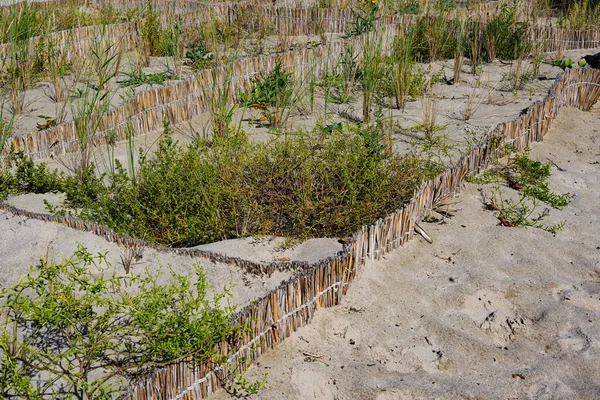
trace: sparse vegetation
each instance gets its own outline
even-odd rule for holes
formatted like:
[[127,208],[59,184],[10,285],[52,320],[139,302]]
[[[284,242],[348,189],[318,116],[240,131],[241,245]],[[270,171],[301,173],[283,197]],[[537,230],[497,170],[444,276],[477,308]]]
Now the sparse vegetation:
[[[529,150],[517,151],[508,147],[508,155],[503,163],[499,163],[478,177],[470,178],[475,183],[495,183],[494,187],[490,196],[484,196],[484,203],[488,209],[497,211],[500,225],[518,227],[536,227],[555,234],[564,227],[565,221],[554,225],[546,225],[541,221],[549,215],[551,210],[547,207],[561,209],[571,202],[573,195],[569,194],[557,194],[550,189],[549,182],[551,164],[533,160],[529,156]],[[518,200],[504,196],[500,183],[517,192]],[[542,211],[538,210],[545,205]]]

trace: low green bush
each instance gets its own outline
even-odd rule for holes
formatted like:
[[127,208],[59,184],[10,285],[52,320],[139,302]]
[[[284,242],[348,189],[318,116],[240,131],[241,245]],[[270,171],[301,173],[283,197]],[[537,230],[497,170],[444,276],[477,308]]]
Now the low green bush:
[[46,164],[41,163],[36,165],[30,158],[21,152],[10,154],[5,167],[0,166],[0,200],[4,200],[10,195],[24,193],[39,193],[56,192],[64,190],[64,184],[65,176],[55,170],[51,172],[48,168]]
[[198,139],[187,145],[174,142],[168,128],[157,150],[147,157],[142,155],[134,178],[118,162],[110,176],[95,174],[93,165],[79,176],[66,176],[48,171],[45,166],[33,167],[26,160],[27,172],[3,171],[7,176],[4,192],[50,191],[61,190],[67,195],[64,208],[50,208],[52,212],[73,215],[108,226],[119,232],[169,246],[186,247],[236,237],[265,234],[300,238],[329,236],[340,237],[351,235],[362,226],[388,214],[404,204],[424,178],[424,164],[420,157],[389,155],[383,144],[383,134],[377,124],[328,131],[319,129],[312,132],[299,132],[283,135],[267,143],[254,143],[247,140],[244,133],[236,131],[229,139]]
[[171,270],[169,283],[159,284],[157,276],[147,272],[141,275],[118,275],[107,271],[109,265],[104,254],[92,255],[81,244],[70,258],[57,263],[42,258],[16,285],[0,290],[0,307],[3,317],[0,323],[0,397],[5,398],[25,398],[31,400],[56,399],[113,399],[121,393],[124,383],[143,374],[148,368],[159,366],[189,357],[201,362],[212,360],[223,365],[227,373],[240,375],[229,370],[217,348],[224,341],[235,342],[245,328],[232,322],[236,307],[231,304],[230,284],[210,298],[207,294],[208,282],[201,265],[195,264],[195,275],[180,275]]
[[528,35],[529,23],[524,21],[519,21],[517,17],[517,10],[516,6],[509,7],[505,5],[499,14],[497,15],[485,26],[483,34],[483,49],[482,53],[488,61],[492,61],[497,58],[504,61],[514,60],[527,55],[531,49],[532,45]]

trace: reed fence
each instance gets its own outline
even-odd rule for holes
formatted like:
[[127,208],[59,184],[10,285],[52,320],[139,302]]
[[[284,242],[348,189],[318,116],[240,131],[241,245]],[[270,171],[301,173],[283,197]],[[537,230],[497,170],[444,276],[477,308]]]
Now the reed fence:
[[533,142],[542,140],[563,106],[578,107],[588,111],[600,98],[600,70],[576,69],[565,72],[558,77],[546,98],[531,105],[524,114],[515,120],[499,124],[475,147],[459,160],[457,164],[421,186],[403,208],[361,229],[353,235],[349,245],[337,256],[311,265],[304,263],[272,263],[267,266],[227,257],[217,254],[189,249],[168,249],[115,233],[108,228],[74,218],[32,213],[1,203],[0,208],[15,214],[46,221],[62,223],[76,229],[93,232],[124,246],[135,244],[148,246],[159,250],[229,262],[256,273],[267,273],[284,268],[299,268],[299,273],[238,313],[233,322],[248,324],[250,330],[234,343],[223,343],[218,349],[228,362],[226,367],[209,362],[200,364],[189,358],[149,372],[140,381],[132,382],[122,398],[129,400],[156,399],[198,399],[207,397],[226,381],[228,369],[245,368],[263,353],[274,347],[302,326],[310,323],[317,309],[337,305],[361,266],[368,260],[376,260],[412,238],[417,224],[436,207],[439,200],[457,193],[468,174],[477,174],[492,161],[503,155],[499,142],[509,143],[518,148],[524,148]]
[[[212,86],[213,70],[204,70],[179,82],[139,93],[129,102],[113,109],[101,118],[100,133],[93,139],[101,143],[105,134],[110,133],[112,138],[123,140],[126,136],[126,131],[132,126],[135,135],[147,133],[161,128],[165,116],[173,123],[187,121],[207,110],[207,97]],[[298,73],[305,73],[309,70],[323,71],[336,63],[336,58],[342,50],[339,41],[313,49],[301,49],[273,55],[244,59],[227,66],[216,67],[217,73],[222,81],[224,75],[232,76],[234,92],[247,88],[253,76],[260,72],[268,72],[272,67],[276,59],[282,59],[284,65]],[[78,150],[78,141],[74,121],[68,121],[55,127],[12,138],[11,142],[17,149],[34,158],[43,158]],[[134,48],[137,44],[136,35],[132,33],[135,28],[127,24],[120,24],[112,28],[112,38],[124,37],[128,39],[122,44],[123,48]],[[384,22],[390,24],[385,35],[387,43],[406,25],[414,22],[415,17],[393,16]],[[86,41],[71,41],[82,44],[68,50],[73,54],[83,54],[99,28],[88,28],[81,31]],[[226,14],[231,12],[231,4],[215,6],[215,13]],[[584,37],[597,38],[598,32],[589,30],[585,35],[579,35],[580,43],[589,41]],[[187,23],[191,24],[202,15],[196,12],[189,14]],[[256,9],[242,5],[240,9],[245,13],[257,13]],[[562,40],[563,36],[556,33],[554,39]],[[316,60],[322,60],[318,63],[311,62],[309,54]],[[546,36],[547,40],[552,40],[551,34]],[[304,10],[307,17],[309,10]],[[60,40],[68,41],[67,37]],[[336,13],[340,10],[332,10]]]
[[[166,9],[173,10],[174,8],[182,10],[194,10],[206,3],[196,0],[51,0],[47,1],[34,2],[36,7],[49,8],[62,7],[68,5],[72,5],[84,7],[105,7],[110,6],[123,9],[142,8],[151,3],[154,8],[158,10]],[[26,0],[21,1],[5,5],[0,3],[0,9],[6,9],[22,7]],[[27,0],[28,3],[34,3],[30,0]]]
[[537,42],[542,42],[544,45],[544,51],[549,52],[561,52],[566,50],[581,49],[588,49],[600,47],[600,30],[585,30],[581,31],[564,29],[556,27],[534,27],[530,32],[531,40]]
[[[337,305],[366,259],[377,259],[412,238],[415,225],[432,210],[438,199],[457,193],[463,181],[469,174],[478,173],[502,153],[498,145],[498,138],[519,148],[527,146],[532,142],[542,140],[562,107],[571,106],[589,109],[600,97],[600,70],[569,70],[558,77],[548,96],[544,100],[532,104],[524,115],[513,121],[499,124],[482,143],[473,149],[459,161],[457,165],[422,185],[409,203],[400,210],[383,219],[363,228],[353,236],[351,244],[342,255],[308,267],[296,276],[282,283],[279,287],[238,313],[235,322],[249,324],[251,332],[232,345],[224,343],[219,350],[227,360],[228,368],[245,368],[264,352],[272,348],[299,328],[309,323],[317,309]],[[132,384],[123,398],[129,400],[154,399],[203,399],[212,393],[227,379],[225,368],[209,363],[198,365],[191,358],[157,370],[140,381]]]

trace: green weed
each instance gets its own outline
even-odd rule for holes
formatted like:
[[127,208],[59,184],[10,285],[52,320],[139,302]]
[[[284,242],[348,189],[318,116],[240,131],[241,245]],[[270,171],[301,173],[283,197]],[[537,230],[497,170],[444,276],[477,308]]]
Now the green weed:
[[[200,362],[209,360],[220,361],[219,345],[228,339],[232,344],[244,330],[243,326],[231,322],[236,308],[231,299],[231,283],[211,297],[206,296],[209,285],[202,266],[194,264],[194,275],[180,275],[171,270],[168,284],[158,283],[159,274],[125,275],[109,274],[106,253],[91,254],[81,244],[73,255],[59,263],[43,258],[15,285],[0,291],[2,318],[0,325],[0,363],[3,367],[0,382],[0,394],[4,398],[18,397],[39,400],[46,398],[69,398],[110,399],[122,391],[117,382],[142,376],[147,368],[173,362],[189,356]],[[261,384],[254,386],[244,380],[243,388],[256,393]],[[41,371],[45,380],[35,379]],[[60,395],[57,391],[56,384],[60,384]]]
[[146,84],[153,85],[163,85],[167,80],[178,79],[170,71],[166,71],[157,73],[146,74],[143,70],[139,69],[128,73],[122,73],[128,78],[118,81],[120,87],[135,87]]
[[508,147],[508,156],[505,163],[496,165],[479,176],[470,178],[470,182],[504,184],[510,188],[519,191],[519,200],[503,199],[500,187],[496,186],[490,198],[484,197],[484,202],[489,209],[497,211],[500,224],[505,226],[526,227],[534,227],[546,230],[554,234],[564,227],[564,222],[550,226],[542,224],[541,220],[550,214],[550,207],[546,208],[535,217],[536,210],[540,205],[545,204],[553,208],[561,209],[570,203],[573,197],[570,193],[558,194],[549,189],[549,179],[551,175],[551,165],[537,160],[532,160],[529,156],[529,150],[517,151]]

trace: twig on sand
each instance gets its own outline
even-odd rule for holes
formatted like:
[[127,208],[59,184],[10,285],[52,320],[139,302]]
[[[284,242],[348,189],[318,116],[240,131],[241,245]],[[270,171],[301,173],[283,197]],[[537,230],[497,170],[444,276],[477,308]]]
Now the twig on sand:
[[566,169],[562,168],[555,163],[554,161],[549,158],[547,158],[548,161],[555,166],[558,170],[562,172],[566,172]]
[[324,356],[320,355],[313,354],[306,352],[302,352],[302,353],[305,357],[304,361],[311,362],[315,362],[317,361],[322,363],[326,365],[326,366],[330,366],[326,362],[321,359]]

